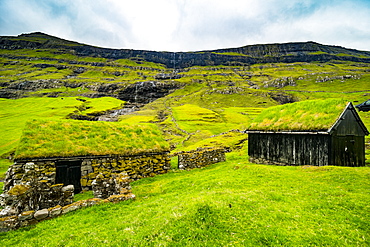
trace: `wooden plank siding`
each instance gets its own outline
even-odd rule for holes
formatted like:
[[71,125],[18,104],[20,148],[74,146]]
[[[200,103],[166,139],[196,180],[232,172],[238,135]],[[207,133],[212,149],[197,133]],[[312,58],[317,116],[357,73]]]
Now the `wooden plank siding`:
[[[284,165],[307,165],[320,166],[331,165],[356,167],[365,165],[365,137],[369,132],[361,119],[352,103],[349,102],[330,128],[326,129],[321,126],[321,122],[325,122],[328,117],[332,118],[333,116],[323,113],[311,114],[310,124],[313,123],[310,128],[308,123],[295,122],[290,126],[281,125],[286,117],[283,113],[288,111],[277,107],[271,110],[278,118],[271,119],[270,115],[264,115],[264,118],[255,124],[249,124],[255,128],[250,127],[244,132],[249,134],[248,142],[248,154],[252,163]],[[302,127],[296,130],[297,125]],[[264,123],[259,126],[258,123]]]
[[256,163],[283,165],[306,165],[323,166],[327,165],[346,166],[356,167],[365,165],[365,152],[364,148],[365,142],[364,137],[351,135],[343,136],[336,136],[325,134],[293,134],[271,133],[249,133],[249,142],[248,153],[251,162]]
[[248,153],[251,160],[258,161],[254,163],[266,163],[266,162],[279,165],[310,165],[321,166],[329,164],[329,151],[331,147],[331,139],[330,135],[325,134],[292,134],[270,133],[249,133],[249,139],[248,137],[249,144]]
[[348,166],[352,167],[365,166],[365,148],[364,150],[365,142],[364,137],[362,136],[346,135],[348,136],[333,136],[332,141],[332,145],[331,160],[330,164],[341,166]]

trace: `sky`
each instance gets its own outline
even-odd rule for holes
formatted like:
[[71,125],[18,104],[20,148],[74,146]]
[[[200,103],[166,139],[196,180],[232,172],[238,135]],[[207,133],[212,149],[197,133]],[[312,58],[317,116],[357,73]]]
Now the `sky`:
[[15,36],[23,33],[42,32],[65,39],[96,46],[114,48],[179,52],[180,51],[198,51],[237,47],[256,44],[314,41],[322,44],[342,46],[348,48],[370,51],[370,0],[0,0],[0,36]]

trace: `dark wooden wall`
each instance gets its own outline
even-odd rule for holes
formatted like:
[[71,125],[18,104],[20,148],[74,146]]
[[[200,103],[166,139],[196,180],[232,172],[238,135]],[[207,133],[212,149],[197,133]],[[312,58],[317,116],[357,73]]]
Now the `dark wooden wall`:
[[365,165],[365,141],[363,136],[359,136],[349,135],[343,136],[320,134],[293,134],[271,133],[249,133],[248,155],[254,160],[258,159],[263,161],[257,163],[269,163],[285,165],[307,165],[322,166],[326,165],[347,166],[356,167]]
[[352,166],[350,167],[365,166],[365,141],[363,136],[358,136],[348,135],[346,136],[333,136],[332,152],[330,160],[331,160],[333,164],[340,166]]
[[321,166],[329,164],[329,151],[331,147],[331,135],[307,134],[292,134],[270,133],[249,133],[248,144],[248,153],[251,158],[260,158],[281,164],[292,165],[310,165]]

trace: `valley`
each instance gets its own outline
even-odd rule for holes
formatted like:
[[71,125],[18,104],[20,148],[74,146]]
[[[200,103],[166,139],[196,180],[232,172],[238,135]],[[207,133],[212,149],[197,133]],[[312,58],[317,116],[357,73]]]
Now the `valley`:
[[[370,242],[367,236],[369,218],[365,212],[369,209],[369,193],[370,137],[366,137],[366,167],[357,168],[339,167],[278,167],[252,164],[247,161],[248,135],[243,132],[250,122],[263,110],[272,106],[316,99],[340,99],[358,104],[370,98],[370,52],[323,45],[313,42],[259,45],[210,51],[184,52],[179,53],[100,48],[60,39],[40,32],[11,37],[0,37],[0,138],[0,181],[5,178],[5,172],[11,164],[26,122],[34,119],[105,121],[114,121],[126,124],[140,124],[149,123],[157,125],[171,148],[172,153],[193,150],[199,147],[221,147],[228,151],[227,162],[193,171],[179,171],[176,167],[176,159],[172,160],[172,171],[167,174],[134,182],[132,188],[138,199],[133,202],[97,206],[50,221],[12,233],[0,233],[8,239],[1,240],[6,246],[22,244],[15,239],[18,233],[23,240],[42,231],[53,232],[53,227],[59,229],[61,245],[83,245],[82,241],[89,233],[95,236],[93,243],[97,245],[111,244],[118,245],[124,241],[137,246],[143,238],[155,245],[201,243],[230,245],[284,245],[295,246],[307,243],[312,245],[345,244],[336,231],[341,231],[349,245],[364,246]],[[53,234],[46,234],[42,240],[32,237],[29,244],[56,245]],[[370,130],[370,113],[359,112],[362,120]],[[113,225],[116,241],[108,238]],[[71,233],[70,228],[77,233],[79,227],[85,229],[81,235]],[[153,225],[164,226],[155,229]],[[123,216],[127,214],[131,222]],[[328,236],[327,240],[318,236]],[[312,221],[318,217],[320,222]],[[106,210],[112,217],[105,215]]]

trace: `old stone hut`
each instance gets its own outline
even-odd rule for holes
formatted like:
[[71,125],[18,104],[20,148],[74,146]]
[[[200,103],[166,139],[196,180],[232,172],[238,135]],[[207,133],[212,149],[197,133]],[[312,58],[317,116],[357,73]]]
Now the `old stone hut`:
[[167,172],[170,168],[169,146],[155,125],[128,125],[114,122],[64,121],[51,121],[31,120],[26,126],[16,152],[14,164],[9,168],[4,185],[5,192],[18,184],[26,184],[33,180],[54,184],[74,185],[75,193],[91,189],[92,181],[98,176],[107,178],[125,171],[133,181],[134,180]]
[[326,165],[347,166],[365,166],[365,137],[369,132],[356,111],[352,103],[348,103],[338,100],[316,100],[300,102],[269,108],[262,112],[249,126],[246,131],[248,134],[248,152],[251,162],[258,163],[284,165],[309,165],[322,166]]

